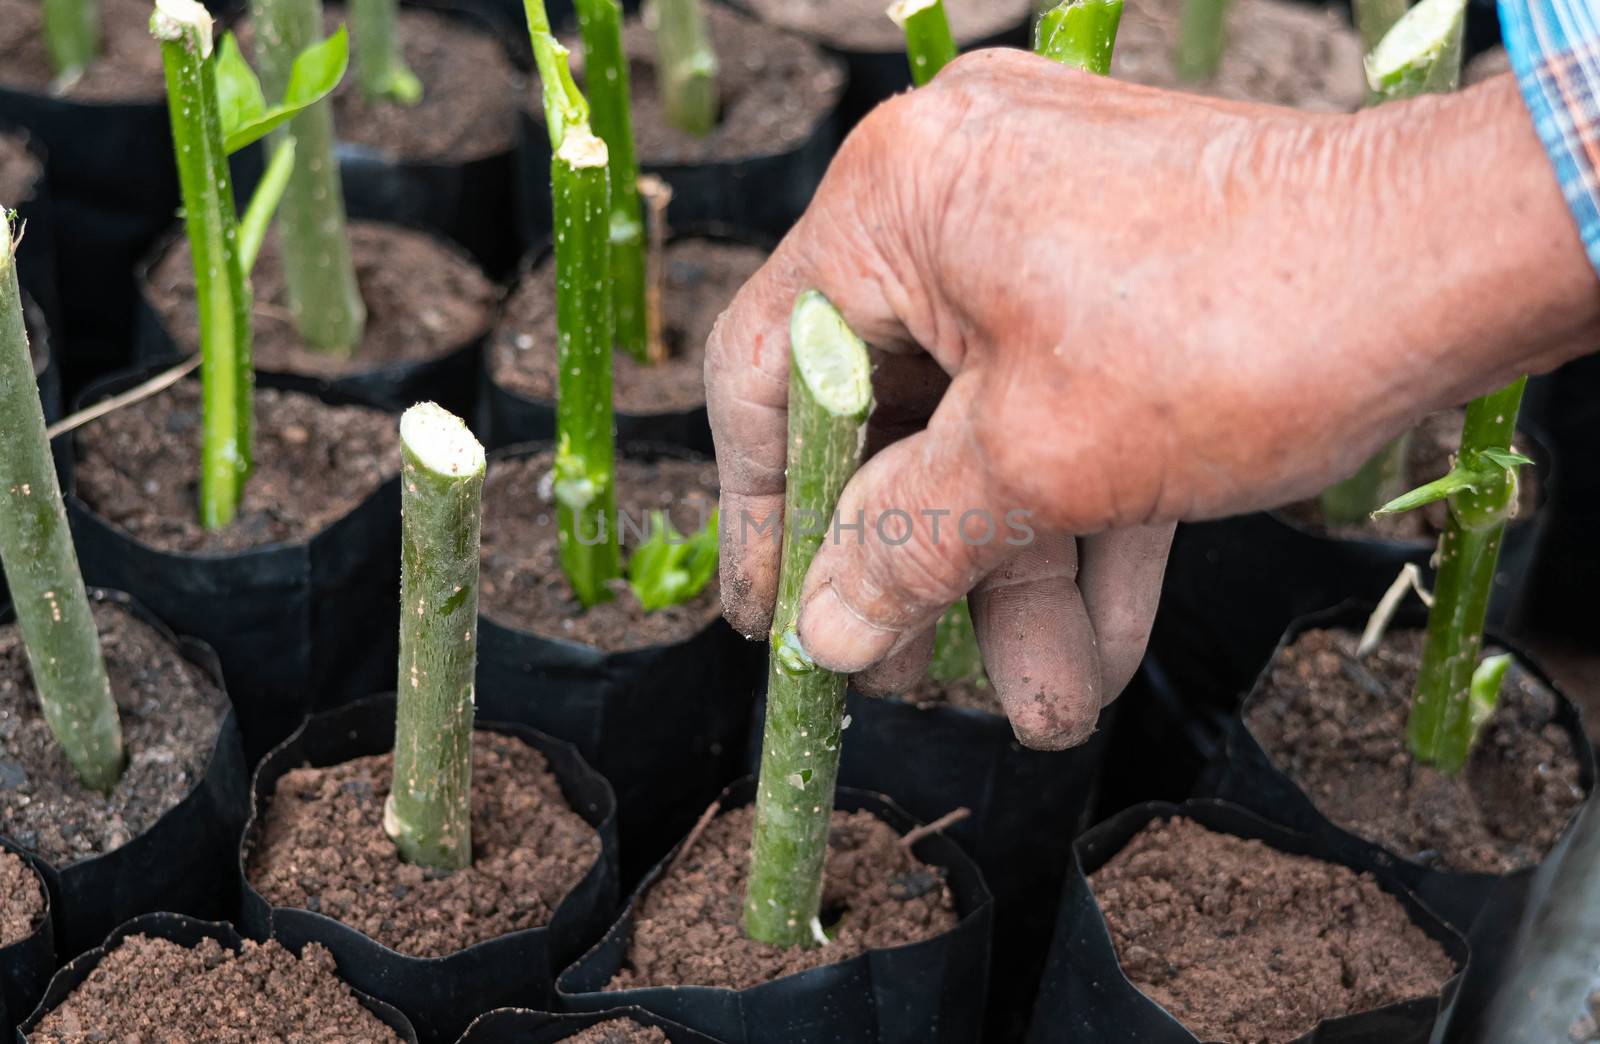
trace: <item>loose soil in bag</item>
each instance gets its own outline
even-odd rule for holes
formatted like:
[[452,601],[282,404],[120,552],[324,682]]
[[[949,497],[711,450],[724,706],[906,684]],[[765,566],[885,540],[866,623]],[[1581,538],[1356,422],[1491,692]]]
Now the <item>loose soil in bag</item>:
[[[464,255],[426,234],[397,226],[353,221],[349,226],[358,284],[368,312],[363,340],[352,357],[344,359],[310,348],[298,336],[289,308],[276,231],[269,231],[251,278],[254,293],[253,352],[257,369],[334,377],[397,362],[431,359],[446,355],[480,336],[488,328],[496,292],[491,282]],[[199,339],[193,268],[187,239],[180,239],[167,251],[151,271],[147,288],[154,307],[184,352],[196,351]]]
[[200,381],[189,378],[150,398],[118,410],[85,426],[77,435],[77,495],[98,514],[144,543],[172,552],[221,553],[307,540],[360,504],[400,468],[396,419],[379,411],[355,406],[329,406],[310,394],[269,389],[256,390],[255,472],[246,484],[238,515],[227,528],[212,533],[200,527],[197,504],[201,430]]
[[20,857],[9,851],[0,850],[0,949],[25,939],[32,934],[45,908],[44,895],[38,878],[31,867]]
[[[624,580],[617,583],[613,600],[586,610],[573,594],[559,563],[557,516],[551,485],[552,456],[546,453],[491,462],[484,489],[480,591],[481,611],[501,625],[596,646],[608,652],[676,643],[700,631],[720,614],[719,586],[715,577],[691,602],[646,613]],[[680,534],[697,533],[715,507],[718,487],[714,463],[666,459],[650,462],[618,458],[616,469],[617,507],[626,527],[620,530],[626,556],[638,540],[630,525],[644,530],[651,510],[665,510]]]
[[746,886],[754,808],[745,807],[718,815],[641,898],[625,963],[607,988],[615,990],[655,986],[694,985],[742,989],[811,968],[847,960],[869,951],[919,942],[953,929],[958,921],[953,898],[940,869],[919,862],[892,827],[866,812],[833,812],[821,910],[825,929],[837,932],[826,948],[786,949],[752,941],[744,934],[742,905]]
[[670,1044],[670,1039],[660,1027],[645,1026],[626,1018],[620,1018],[598,1023],[564,1039],[569,1044]]
[[[102,38],[100,55],[84,74],[64,90],[65,97],[84,102],[152,101],[164,98],[164,76],[160,47],[150,34],[149,23],[152,8],[148,0],[103,0],[100,5]],[[43,5],[37,0],[0,0],[0,84],[43,93],[50,90],[54,75],[46,47],[43,26]]]
[[[619,411],[636,414],[687,410],[705,404],[703,363],[705,343],[718,316],[731,302],[738,290],[766,259],[766,252],[751,246],[690,238],[671,242],[665,250],[664,335],[669,357],[659,364],[643,365],[621,350],[614,352],[614,403]],[[492,340],[492,373],[496,383],[532,400],[555,401],[559,376],[554,257],[548,255],[523,281],[511,298]]]
[[120,712],[128,764],[116,785],[105,795],[84,788],[46,726],[34,689],[19,628],[13,622],[0,629],[0,831],[59,866],[109,852],[149,829],[163,814],[180,802],[204,775],[228,701],[203,670],[187,661],[157,630],[117,604],[97,603],[93,608],[114,697]]
[[1113,78],[1159,87],[1174,88],[1226,98],[1314,110],[1349,112],[1361,107],[1367,94],[1359,36],[1334,9],[1283,0],[1234,0],[1227,13],[1227,47],[1216,77],[1196,84],[1179,80],[1172,66],[1178,37],[1182,0],[1127,0],[1120,24],[1112,68]]
[[308,943],[299,958],[277,943],[244,941],[238,954],[209,938],[190,949],[163,939],[134,935],[122,941],[74,991],[29,1034],[29,1041],[78,1044],[95,1041],[199,1041],[225,1039],[248,1041],[315,1041],[330,1044],[366,1044],[399,1039],[381,1020],[365,1009],[336,973],[334,957],[320,945]]
[[1262,689],[1247,709],[1246,724],[1274,764],[1300,786],[1330,821],[1411,860],[1441,869],[1499,874],[1535,864],[1544,857],[1583,800],[1579,762],[1568,734],[1556,722],[1557,696],[1514,663],[1502,688],[1500,704],[1479,738],[1467,768],[1457,778],[1411,761],[1404,733],[1424,637],[1420,630],[1391,633],[1377,650],[1360,662],[1354,658],[1355,634],[1311,629],[1274,659]]
[[1439,945],[1409,919],[1404,905],[1381,889],[1375,879],[1340,866],[1277,851],[1260,842],[1212,832],[1188,819],[1174,818],[1149,824],[1090,878],[1125,974],[1138,988],[1169,1011],[1202,1040],[1226,1042],[1287,1042],[1311,1030],[1322,1020],[1436,994],[1456,969]]
[[0,133],[0,207],[11,207],[27,198],[43,171],[42,165],[19,137]]
[[[885,14],[887,4],[870,0],[744,0],[766,22],[819,39],[841,50],[877,52],[903,51],[905,44],[903,30]],[[957,42],[963,45],[993,37],[1024,22],[1030,15],[1031,0],[983,0],[979,2],[951,3],[945,6]]]
[[278,781],[259,837],[249,856],[247,872],[251,884],[273,905],[306,909],[332,917],[401,953],[422,957],[441,957],[500,935],[545,925],[564,896],[581,880],[600,854],[599,836],[566,802],[543,754],[513,737],[480,730],[473,737],[473,864],[458,872],[442,874],[402,862],[383,826],[383,813],[393,774],[392,754],[369,756],[326,768],[297,768]]
[[1006,712],[998,699],[992,685],[985,681],[981,682],[968,680],[952,683],[943,683],[925,676],[918,684],[898,698],[906,702],[922,707],[951,706],[986,712],[1003,716]]
[[[1448,523],[1448,504],[1442,500],[1416,510],[1394,515],[1386,515],[1360,523],[1329,528],[1325,526],[1319,499],[1312,499],[1292,504],[1281,510],[1284,516],[1311,529],[1340,537],[1397,540],[1433,540]],[[1443,477],[1452,467],[1452,458],[1459,448],[1464,416],[1463,410],[1446,410],[1428,416],[1412,432],[1406,460],[1405,491]],[[1519,470],[1517,518],[1530,519],[1537,508],[1539,491],[1537,468],[1525,466]]]

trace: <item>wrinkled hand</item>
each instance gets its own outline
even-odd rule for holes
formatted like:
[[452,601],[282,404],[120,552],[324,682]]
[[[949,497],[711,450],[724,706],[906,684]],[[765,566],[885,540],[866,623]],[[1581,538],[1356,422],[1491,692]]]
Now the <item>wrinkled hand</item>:
[[1341,477],[1424,412],[1467,399],[1527,369],[1547,368],[1592,342],[1600,297],[1551,173],[1510,82],[1349,116],[1310,115],[1158,92],[1089,77],[1018,52],[989,51],[954,62],[929,86],[881,106],[848,138],[806,215],[723,316],[708,345],[706,377],[722,483],[722,592],[729,621],[752,637],[770,627],[781,544],[771,537],[783,510],[789,311],[799,290],[822,290],[874,349],[876,401],[867,462],[843,494],[839,520],[866,524],[826,539],[808,576],[798,634],[811,656],[871,691],[898,691],[921,676],[941,610],[968,591],[986,667],[1020,739],[1055,750],[1083,741],[1138,666],[1154,615],[1173,523],[1282,503]]

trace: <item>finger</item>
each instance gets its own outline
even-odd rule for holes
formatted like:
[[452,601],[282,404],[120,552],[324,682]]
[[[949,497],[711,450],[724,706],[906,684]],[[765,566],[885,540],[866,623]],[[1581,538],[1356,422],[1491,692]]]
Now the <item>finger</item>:
[[1040,533],[1035,541],[982,580],[968,598],[987,674],[1020,742],[1033,749],[1059,750],[1082,744],[1094,733],[1102,702],[1102,675],[1093,625],[1074,581],[1078,570],[1076,543],[1070,534]]
[[880,696],[893,696],[903,694],[917,685],[926,674],[934,652],[936,629],[930,628],[919,632],[881,662],[854,676],[851,683],[857,690],[867,695]]
[[1175,526],[1167,524],[1110,530],[1081,541],[1081,561],[1077,583],[1097,640],[1104,702],[1113,701],[1133,677],[1145,653],[1159,601],[1168,556]]

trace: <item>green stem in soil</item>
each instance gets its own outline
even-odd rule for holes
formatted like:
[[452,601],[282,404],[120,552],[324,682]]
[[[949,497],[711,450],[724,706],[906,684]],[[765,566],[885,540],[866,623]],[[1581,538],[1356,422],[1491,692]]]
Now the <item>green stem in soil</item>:
[[351,17],[358,85],[368,103],[390,101],[409,106],[418,103],[423,95],[423,85],[406,64],[397,28],[399,0],[352,0]]
[[585,72],[593,129],[607,145],[612,185],[610,228],[611,244],[611,266],[617,344],[640,363],[650,361],[650,322],[646,292],[646,258],[643,208],[638,186],[639,172],[632,124],[629,71],[622,40],[622,12],[619,0],[577,0],[576,5],[585,54]]
[[52,67],[59,80],[69,81],[82,73],[95,60],[100,44],[100,9],[97,0],[43,0],[43,32]]
[[[357,282],[349,238],[338,163],[334,151],[332,102],[325,98],[301,110],[286,127],[272,133],[273,149],[281,149],[290,136],[295,140],[295,158],[278,225],[289,309],[301,337],[310,347],[346,359],[354,353],[363,335],[367,315]],[[255,34],[255,55],[264,91],[273,98],[285,96],[295,58],[323,37],[322,0],[250,0]]]
[[1123,8],[1123,0],[1065,0],[1044,13],[1037,24],[1035,46],[1036,53],[1070,66],[1104,76],[1110,72],[1114,47]]
[[888,10],[888,14],[902,29],[905,35],[908,57],[914,84],[920,87],[931,81],[938,72],[958,55],[958,50],[942,0],[897,0]]
[[1215,75],[1221,63],[1226,44],[1226,22],[1231,0],[1185,0],[1181,15],[1178,42],[1174,60],[1174,68],[1179,78],[1189,82],[1205,81]]
[[715,127],[719,113],[718,60],[711,42],[702,0],[651,0],[657,53],[658,88],[668,123],[689,134],[700,137],[708,135]]
[[272,218],[286,191],[293,172],[296,149],[295,139],[289,137],[282,141],[275,150],[239,224],[239,250],[242,268],[247,278],[253,269]]
[[212,19],[203,6],[193,0],[159,0],[149,26],[161,44],[173,140],[180,179],[186,230],[192,253],[200,330],[203,413],[199,504],[201,525],[213,530],[225,527],[233,518],[251,468],[254,384],[251,355],[250,294],[240,256],[237,215],[224,143],[212,50]]
[[1404,99],[1427,93],[1452,91],[1459,85],[1466,0],[1422,0],[1400,18],[1365,59],[1365,66],[1369,86],[1380,101]]
[[431,402],[409,408],[399,421],[402,456],[402,578],[393,781],[384,814],[384,827],[407,862],[434,869],[459,870],[471,862],[471,774],[482,491],[486,467],[484,450],[461,419]]
[[1352,476],[1325,489],[1319,497],[1324,523],[1330,526],[1356,525],[1367,521],[1372,513],[1404,491],[1407,476],[1405,466],[1411,442],[1410,433],[1405,433],[1393,440],[1371,458]]
[[[1448,497],[1449,517],[1437,548],[1438,571],[1408,728],[1408,741],[1414,758],[1454,775],[1466,765],[1477,729],[1472,710],[1472,680],[1477,667],[1493,580],[1506,527],[1518,501],[1515,467],[1482,466],[1471,484]],[[1468,404],[1459,460],[1471,463],[1482,459],[1484,454],[1508,455],[1527,378],[1519,378],[1515,383]]]
[[13,229],[4,211],[0,209],[0,494],[0,557],[45,720],[83,784],[92,790],[108,791],[120,776],[124,762],[123,737],[94,621],[76,555],[46,433],[25,327],[14,255]]
[[792,315],[784,546],[771,640],[767,706],[745,909],[745,931],[757,941],[784,946],[815,946],[826,941],[819,918],[823,875],[840,753],[846,677],[818,668],[801,647],[795,629],[805,575],[834,517],[841,492],[862,461],[866,421],[872,406],[871,371],[867,349],[825,297],[808,291],[798,297]]

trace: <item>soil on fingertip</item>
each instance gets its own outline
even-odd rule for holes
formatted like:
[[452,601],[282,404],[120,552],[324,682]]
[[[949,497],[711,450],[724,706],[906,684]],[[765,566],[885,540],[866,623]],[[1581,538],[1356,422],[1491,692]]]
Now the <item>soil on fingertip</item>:
[[[615,651],[678,643],[700,632],[720,616],[719,584],[715,576],[698,595],[686,603],[646,613],[626,581],[613,584],[614,599],[585,610],[574,594],[560,566],[557,521],[551,478],[554,457],[548,452],[491,461],[484,488],[481,548],[480,611],[500,625]],[[638,544],[651,511],[665,511],[678,532],[689,536],[700,531],[717,505],[717,469],[713,462],[664,457],[653,461],[618,457],[615,470],[616,496],[625,559]]]
[[[614,352],[613,398],[617,410],[631,415],[684,411],[705,405],[704,349],[714,323],[741,287],[766,259],[766,251],[746,245],[699,238],[685,238],[672,241],[664,251],[663,322],[667,358],[659,363],[640,363],[621,349]],[[559,378],[554,259],[550,254],[531,270],[511,296],[491,341],[491,371],[495,383],[527,399],[554,402]]]
[[473,735],[472,798],[472,866],[441,874],[402,861],[382,822],[394,771],[392,754],[364,757],[326,768],[295,768],[280,778],[250,848],[246,871],[250,884],[273,905],[310,910],[338,920],[397,952],[418,957],[442,957],[495,937],[548,924],[554,910],[597,861],[601,847],[598,833],[568,805],[543,754],[515,737],[480,730]]
[[[742,0],[761,20],[816,40],[835,49],[860,52],[904,52],[905,38],[899,26],[884,13],[888,5],[880,0]],[[1033,0],[985,0],[947,4],[946,8],[953,35],[962,49],[1030,23],[1033,13]]]
[[39,878],[30,865],[19,856],[7,850],[0,850],[0,950],[28,938],[36,930],[46,907],[43,889]]
[[1421,630],[1391,631],[1381,646],[1361,660],[1355,656],[1355,633],[1310,629],[1281,652],[1269,666],[1262,688],[1245,707],[1245,722],[1274,765],[1304,790],[1318,809],[1334,823],[1405,858],[1443,870],[1503,874],[1540,863],[1583,802],[1582,769],[1572,736],[1557,722],[1557,695],[1515,661],[1506,677],[1498,707],[1477,738],[1468,766],[1456,777],[1414,762],[1406,744],[1406,724],[1421,656]]
[[34,191],[44,173],[42,164],[20,136],[0,133],[0,210],[14,207],[31,199]]
[[1203,82],[1185,82],[1177,76],[1173,62],[1184,0],[1127,0],[1118,30],[1111,74],[1115,79],[1237,100],[1318,111],[1351,112],[1363,106],[1368,92],[1359,37],[1344,17],[1333,9],[1289,0],[1233,0],[1227,11],[1227,45],[1217,75]]
[[333,954],[315,942],[307,945],[298,957],[273,940],[261,944],[246,939],[237,953],[208,938],[191,948],[163,939],[134,934],[120,942],[79,985],[28,1034],[29,1041],[74,1044],[98,1041],[315,1041],[321,1044],[371,1044],[400,1038],[364,1005],[338,976]]
[[955,901],[940,868],[921,863],[891,826],[867,812],[833,812],[822,899],[824,928],[834,932],[827,947],[785,948],[753,941],[744,933],[743,910],[754,809],[746,807],[718,814],[639,899],[625,962],[606,988],[620,990],[657,986],[707,986],[738,990],[877,950],[919,942],[952,930],[958,922]]
[[[137,102],[162,102],[166,93],[160,45],[149,32],[151,5],[148,0],[100,0],[101,44],[98,58],[73,83],[60,85],[61,95],[74,101],[96,103]],[[42,93],[55,91],[55,76],[46,47],[43,26],[43,4],[36,0],[0,0],[0,85]]]
[[236,518],[222,530],[207,530],[199,523],[197,494],[201,429],[200,384],[192,378],[86,425],[77,434],[76,493],[90,509],[137,540],[169,552],[224,553],[307,540],[356,508],[400,470],[395,418],[381,411],[359,406],[329,406],[311,394],[257,388],[254,471],[245,488]]
[[1280,852],[1262,843],[1213,832],[1188,819],[1174,818],[1149,824],[1089,878],[1123,969],[1130,981],[1203,1040],[1235,1044],[1293,1041],[1328,1019],[1436,995],[1457,970],[1439,944],[1411,921],[1406,908],[1371,877],[1334,864]]
[[664,1031],[657,1027],[646,1026],[626,1018],[617,1018],[598,1023],[564,1039],[569,1044],[670,1044],[670,1039]]
[[40,709],[19,628],[14,622],[0,628],[0,832],[60,867],[112,851],[145,832],[189,794],[202,778],[210,762],[227,705],[227,698],[205,671],[185,659],[163,634],[116,602],[95,602],[92,607],[114,698],[121,720],[127,765],[113,789],[103,794],[84,788],[53,737]]
[[[425,233],[378,222],[352,221],[348,226],[357,281],[368,314],[363,338],[352,355],[346,359],[311,347],[300,337],[288,307],[287,285],[275,230],[268,233],[250,279],[254,295],[252,352],[255,366],[261,370],[330,377],[370,371],[389,364],[435,359],[452,353],[483,335],[490,326],[497,293],[493,284],[462,252]],[[193,353],[200,345],[193,265],[187,238],[176,239],[151,270],[145,286],[153,307],[184,353]]]

